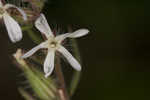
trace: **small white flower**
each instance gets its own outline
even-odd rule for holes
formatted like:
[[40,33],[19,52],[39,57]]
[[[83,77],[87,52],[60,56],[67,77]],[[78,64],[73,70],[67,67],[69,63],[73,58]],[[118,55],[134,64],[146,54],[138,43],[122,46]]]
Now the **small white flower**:
[[54,68],[54,62],[55,52],[57,51],[61,53],[68,61],[71,65],[72,67],[78,71],[82,70],[81,69],[81,67],[77,60],[61,45],[61,42],[68,37],[71,38],[75,38],[83,36],[87,34],[88,34],[89,31],[86,29],[80,29],[72,33],[68,33],[61,35],[59,35],[55,37],[52,32],[50,28],[44,15],[42,13],[39,18],[36,20],[35,25],[37,29],[39,29],[40,32],[46,36],[47,40],[44,42],[43,42],[37,46],[32,49],[28,52],[22,56],[22,58],[26,58],[32,55],[38,50],[42,48],[46,48],[48,49],[48,53],[46,58],[44,62],[44,67],[45,77],[48,77],[52,72]]
[[22,10],[14,5],[10,4],[7,4],[3,5],[1,1],[1,0],[0,1],[0,20],[2,18],[4,21],[6,28],[8,32],[9,37],[12,42],[16,42],[21,40],[22,38],[22,32],[20,27],[18,23],[8,14],[7,9],[12,8],[16,8],[21,14],[25,21],[26,19],[27,21],[27,17],[23,10]]

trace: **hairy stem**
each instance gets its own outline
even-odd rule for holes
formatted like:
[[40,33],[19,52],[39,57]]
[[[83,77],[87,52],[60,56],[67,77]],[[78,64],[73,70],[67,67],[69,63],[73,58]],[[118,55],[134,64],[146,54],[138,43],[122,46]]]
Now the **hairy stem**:
[[59,90],[60,98],[62,100],[70,100],[69,97],[65,84],[64,76],[61,69],[60,59],[57,57],[56,58],[56,62],[55,71],[58,78],[59,83],[60,87],[60,92]]

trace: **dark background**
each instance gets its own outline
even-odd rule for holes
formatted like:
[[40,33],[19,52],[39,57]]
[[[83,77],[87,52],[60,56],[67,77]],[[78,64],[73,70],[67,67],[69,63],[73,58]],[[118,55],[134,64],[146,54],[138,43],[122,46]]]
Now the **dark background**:
[[[150,2],[143,0],[53,0],[46,3],[46,8],[44,8],[44,12],[50,24],[51,22],[60,23],[65,25],[72,24],[80,28],[84,27],[89,29],[91,33],[87,36],[79,39],[78,40],[83,62],[83,72],[81,81],[75,95],[73,96],[73,100],[149,100],[150,98],[150,40],[150,19]],[[10,55],[16,51],[16,46],[10,42],[6,34],[1,32],[0,37],[0,43],[1,47],[0,52],[0,64],[1,62],[0,71],[0,98],[3,100],[22,100],[22,98],[17,91],[17,87],[20,81],[18,79],[19,76],[17,68],[11,63]],[[22,41],[19,45],[23,44]]]

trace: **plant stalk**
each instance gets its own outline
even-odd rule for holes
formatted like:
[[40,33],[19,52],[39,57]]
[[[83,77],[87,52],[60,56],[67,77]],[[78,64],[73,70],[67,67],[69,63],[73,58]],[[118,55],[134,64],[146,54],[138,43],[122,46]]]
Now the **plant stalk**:
[[60,98],[62,100],[70,100],[66,87],[63,73],[62,72],[60,61],[60,58],[56,57],[56,61],[55,72],[58,78],[59,83],[60,87],[60,92],[59,90]]

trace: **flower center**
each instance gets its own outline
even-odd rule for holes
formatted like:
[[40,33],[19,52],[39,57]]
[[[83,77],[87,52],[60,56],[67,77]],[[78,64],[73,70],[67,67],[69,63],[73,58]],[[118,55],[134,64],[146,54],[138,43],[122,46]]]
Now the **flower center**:
[[50,44],[50,45],[51,48],[55,48],[57,46],[57,42],[56,41],[52,41]]
[[0,15],[4,14],[5,12],[5,11],[1,6],[0,8]]

